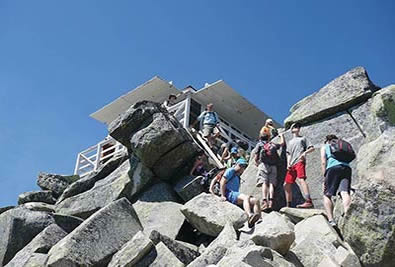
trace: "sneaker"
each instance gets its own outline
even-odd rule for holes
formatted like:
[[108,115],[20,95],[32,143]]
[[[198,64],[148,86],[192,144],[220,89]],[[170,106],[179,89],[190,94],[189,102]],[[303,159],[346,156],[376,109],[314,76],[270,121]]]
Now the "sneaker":
[[297,208],[314,208],[314,206],[311,200],[306,200],[303,204],[297,205]]
[[260,219],[260,214],[256,213],[254,214],[252,214],[249,218],[248,223],[248,227],[250,228],[254,227],[255,223]]
[[261,206],[261,211],[266,211],[264,210],[268,209],[268,205],[267,201],[262,201]]
[[329,222],[329,223],[332,227],[336,227],[337,225],[335,221],[336,220],[327,221]]

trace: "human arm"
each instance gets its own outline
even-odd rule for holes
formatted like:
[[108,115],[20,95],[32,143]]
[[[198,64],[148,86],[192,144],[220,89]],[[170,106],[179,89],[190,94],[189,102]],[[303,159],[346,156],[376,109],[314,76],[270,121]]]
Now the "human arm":
[[221,161],[225,161],[225,160],[229,159],[230,154],[229,152],[229,148],[227,145],[224,149],[224,150],[221,156]]
[[284,135],[284,133],[281,133],[279,134],[280,138],[280,144],[281,146],[285,146],[286,145]]
[[321,165],[322,175],[324,176],[325,174],[327,162],[326,154],[325,149],[325,144],[322,148],[321,146]]
[[225,194],[226,190],[226,187],[227,179],[224,175],[220,181],[220,189],[221,199],[222,201],[226,201],[226,196],[225,198],[226,192]]
[[209,188],[209,192],[212,194],[215,194],[214,190],[214,186],[217,180],[218,180],[216,176],[215,178],[211,180]]
[[197,167],[199,166],[200,162],[199,160],[195,160],[194,164],[190,172],[190,175],[193,176],[193,174]]

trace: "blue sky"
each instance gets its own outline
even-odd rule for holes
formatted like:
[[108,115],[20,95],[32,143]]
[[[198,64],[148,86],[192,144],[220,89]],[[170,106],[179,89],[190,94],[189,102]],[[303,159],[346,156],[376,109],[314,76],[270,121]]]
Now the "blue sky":
[[329,81],[356,66],[366,66],[371,79],[380,87],[395,83],[395,0],[309,1],[224,1],[201,0],[197,1],[100,1],[96,0],[72,1],[35,1],[1,0],[0,6],[0,133],[2,152],[0,156],[0,206],[15,204],[20,193],[37,189],[36,178],[39,171],[69,174],[73,172],[77,153],[101,140],[106,134],[106,127],[88,115],[119,96],[156,75],[173,82],[179,89],[190,84],[199,89],[205,83],[223,79],[240,93],[278,121],[282,121],[288,116],[290,107],[300,99],[319,89]]

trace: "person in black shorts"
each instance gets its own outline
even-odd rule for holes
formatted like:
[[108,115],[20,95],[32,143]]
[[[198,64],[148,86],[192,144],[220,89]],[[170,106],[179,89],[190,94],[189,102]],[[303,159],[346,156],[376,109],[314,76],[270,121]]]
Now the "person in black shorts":
[[333,203],[331,197],[337,195],[335,194],[339,191],[342,199],[344,208],[344,212],[346,213],[351,203],[350,191],[351,187],[351,181],[352,171],[348,163],[339,161],[331,155],[331,152],[329,142],[332,140],[339,138],[335,135],[326,135],[325,145],[321,149],[321,162],[322,172],[324,176],[324,206],[328,217],[329,223],[333,226],[337,225],[333,217]]

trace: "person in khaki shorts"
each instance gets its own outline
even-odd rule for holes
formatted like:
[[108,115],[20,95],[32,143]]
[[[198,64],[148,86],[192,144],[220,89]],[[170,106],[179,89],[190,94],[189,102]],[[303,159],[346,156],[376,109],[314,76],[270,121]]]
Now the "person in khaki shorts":
[[269,141],[270,135],[264,132],[260,137],[260,141],[257,145],[255,157],[255,163],[258,167],[257,182],[256,187],[262,187],[262,211],[267,211],[268,209],[272,209],[274,197],[274,190],[277,183],[277,165],[280,160],[277,152],[281,147],[285,146],[285,140],[283,134],[280,134],[280,144],[276,144]]

